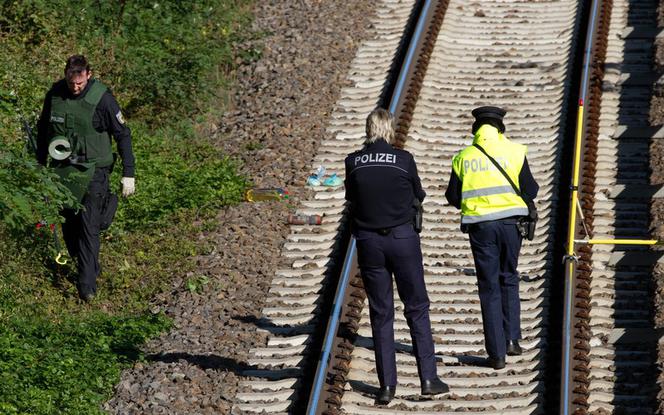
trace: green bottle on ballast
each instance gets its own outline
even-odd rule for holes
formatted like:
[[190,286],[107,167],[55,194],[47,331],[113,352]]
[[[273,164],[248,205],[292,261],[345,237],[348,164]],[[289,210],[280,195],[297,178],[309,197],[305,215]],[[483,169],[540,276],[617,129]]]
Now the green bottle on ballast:
[[280,188],[259,188],[255,189],[249,189],[245,194],[245,200],[252,202],[262,201],[281,200],[289,198],[289,194],[287,190]]

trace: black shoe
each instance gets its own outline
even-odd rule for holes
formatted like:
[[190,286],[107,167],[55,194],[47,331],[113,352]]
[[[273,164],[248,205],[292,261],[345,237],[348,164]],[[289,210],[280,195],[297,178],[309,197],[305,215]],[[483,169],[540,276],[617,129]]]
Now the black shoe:
[[496,370],[504,368],[506,364],[505,359],[506,358],[500,358],[488,357],[487,362],[488,366],[491,367]]
[[380,388],[376,398],[376,403],[378,404],[385,405],[389,403],[394,398],[395,394],[396,386],[386,386]]
[[449,392],[449,388],[447,384],[446,384],[437,377],[429,380],[425,380],[421,382],[421,395],[435,395]]
[[518,340],[509,340],[507,344],[507,355],[512,356],[521,355],[522,353],[522,349],[519,344]]
[[87,293],[81,293],[80,296],[81,300],[82,300],[87,303],[91,302],[95,297],[95,293],[91,292]]

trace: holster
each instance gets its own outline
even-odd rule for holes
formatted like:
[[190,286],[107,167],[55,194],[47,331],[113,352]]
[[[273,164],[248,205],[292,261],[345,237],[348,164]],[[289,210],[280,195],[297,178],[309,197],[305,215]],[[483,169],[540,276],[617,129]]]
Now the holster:
[[105,230],[109,228],[113,220],[118,207],[118,196],[110,192],[105,199],[102,208],[101,212],[100,225],[100,230]]
[[423,207],[421,202],[419,199],[415,198],[413,203],[415,210],[415,214],[413,219],[413,223],[414,229],[419,234],[422,230],[423,224]]
[[534,240],[536,225],[538,218],[537,208],[532,200],[525,200],[528,207],[529,214],[520,218],[517,223],[517,226],[522,237],[523,237],[530,241]]
[[[109,187],[109,190],[105,198],[101,213],[100,230],[107,230],[111,225],[118,207],[119,200],[117,195],[111,192]],[[114,168],[114,166],[117,160],[118,156],[116,153],[113,153],[113,162],[109,168],[109,180]]]

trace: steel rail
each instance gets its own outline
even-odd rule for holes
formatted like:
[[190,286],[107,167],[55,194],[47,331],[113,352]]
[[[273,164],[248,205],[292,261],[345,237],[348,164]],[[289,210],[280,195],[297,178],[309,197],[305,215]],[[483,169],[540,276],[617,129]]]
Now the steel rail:
[[[661,242],[653,240],[623,239],[582,239],[577,236],[579,223],[577,208],[579,197],[579,180],[583,165],[582,154],[588,132],[587,125],[590,110],[585,111],[592,99],[588,97],[592,87],[592,73],[596,51],[595,43],[600,24],[600,10],[604,2],[600,0],[593,0],[587,30],[581,84],[577,112],[574,148],[574,156],[570,200],[568,233],[566,254],[563,259],[565,270],[565,293],[563,317],[563,360],[561,369],[561,380],[560,413],[567,415],[573,412],[573,407],[580,402],[573,402],[573,363],[575,358],[572,354],[575,285],[578,257],[576,251],[576,244],[584,245],[607,244],[656,245]],[[422,81],[412,81],[417,64],[421,64],[418,60],[421,43],[427,40],[423,36],[428,24],[433,19],[435,2],[444,9],[448,2],[444,1],[425,0],[410,43],[389,104],[389,109],[396,117],[400,127],[398,135],[403,145],[410,120],[408,109],[417,98]],[[338,335],[343,307],[343,299],[347,294],[347,286],[357,266],[356,242],[351,236],[333,304],[333,309],[326,331],[323,349],[320,355],[307,411],[307,415],[313,415],[323,413],[321,398],[325,380],[329,379],[330,365],[335,339]],[[425,73],[428,60],[424,60],[425,69],[418,71],[420,77]]]
[[[588,312],[578,306],[591,291],[580,287],[590,279],[592,245],[622,244],[633,245],[657,245],[660,241],[633,239],[593,239],[592,197],[595,186],[592,172],[594,160],[585,158],[583,151],[592,153],[585,144],[593,145],[592,131],[601,98],[598,94],[598,78],[601,87],[601,64],[596,62],[596,34],[607,21],[599,16],[604,5],[612,3],[607,0],[584,0],[582,13],[575,15],[574,36],[581,39],[574,42],[573,55],[579,59],[570,73],[575,73],[572,87],[566,87],[565,94],[574,94],[579,89],[577,96],[571,98],[565,106],[574,108],[574,101],[578,101],[577,112],[571,109],[565,124],[569,136],[574,154],[574,160],[565,160],[567,175],[573,171],[569,195],[565,189],[560,190],[560,199],[570,196],[569,223],[565,223],[564,215],[556,213],[561,223],[555,239],[557,248],[554,257],[559,258],[564,255],[563,266],[566,285],[547,289],[564,296],[562,316],[559,305],[553,314],[546,317],[551,324],[555,319],[557,333],[563,332],[564,340],[551,331],[544,336],[565,341],[551,356],[546,356],[546,366],[534,380],[541,383],[545,377],[548,396],[530,406],[538,411],[580,415],[588,411],[587,399],[583,400],[583,384],[588,385],[588,365],[584,366],[583,356],[589,344],[582,336],[589,333]],[[307,376],[301,380],[309,390],[300,395],[294,413],[301,413],[307,399],[307,414],[337,414],[341,412],[341,399],[348,388],[348,382],[362,377],[359,373],[365,365],[350,368],[354,347],[368,348],[365,339],[355,342],[365,297],[358,272],[356,242],[347,232],[347,228],[341,233],[346,259],[342,266],[334,265],[336,274],[330,275],[331,283],[324,295],[325,309],[331,319],[317,323],[315,344],[321,353],[316,353],[306,362]],[[431,38],[425,35],[428,26],[422,16],[434,14],[445,0],[419,0],[412,10],[406,30],[398,34],[403,41],[393,61],[378,105],[389,108],[397,120],[397,138],[405,141],[412,113],[426,69],[414,68],[420,64],[417,42],[408,43],[407,38],[418,38],[420,45]],[[361,398],[360,406],[366,411],[364,400],[373,382],[369,382],[365,391],[350,385],[354,392],[359,391],[362,396],[350,396],[351,406]],[[266,400],[272,399],[270,393],[260,389]],[[360,359],[367,357],[366,350],[358,350]],[[558,369],[561,350],[565,357]],[[332,289],[336,290],[334,298],[330,299]],[[340,252],[335,255],[335,263],[339,260]],[[581,332],[574,331],[575,326],[581,327]],[[582,380],[573,384],[575,376]],[[449,402],[440,401],[441,408]],[[361,328],[366,333],[367,326],[363,324]],[[542,332],[532,336],[543,337]],[[560,392],[555,385],[561,384]],[[585,317],[579,313],[586,311]]]
[[409,45],[404,64],[399,76],[395,90],[390,101],[389,110],[393,115],[396,115],[398,105],[401,98],[406,90],[406,82],[408,78],[410,66],[414,64],[414,60],[418,46],[420,40],[424,31],[427,16],[432,4],[432,0],[426,0],[411,41]]
[[319,413],[320,401],[323,385],[328,369],[328,365],[332,349],[333,341],[337,333],[343,302],[353,266],[356,259],[356,243],[355,238],[351,236],[350,243],[345,257],[341,276],[333,302],[333,308],[326,332],[323,349],[319,359],[318,366],[310,399],[307,410],[307,415],[314,415]]
[[[406,118],[409,123],[408,115],[402,116],[409,111],[404,104],[407,98],[411,100],[416,100],[421,86],[421,80],[414,76],[414,68],[422,69],[425,74],[430,52],[423,44],[427,42],[431,50],[443,18],[435,19],[443,14],[449,0],[424,0],[414,31],[409,41],[405,58],[400,70],[396,85],[388,106],[388,110],[395,115],[398,125],[401,118]],[[356,273],[358,268],[355,238],[351,235],[333,303],[333,308],[327,325],[323,347],[319,358],[312,388],[306,411],[306,415],[314,415],[324,413],[323,387],[330,371],[330,367],[335,341],[338,335],[342,312],[351,276]]]
[[[570,188],[569,219],[566,252],[563,258],[565,277],[563,321],[563,353],[561,369],[561,383],[560,414],[586,414],[588,406],[587,373],[588,349],[587,340],[588,314],[580,312],[574,313],[575,308],[588,304],[588,289],[578,287],[576,281],[583,273],[587,274],[591,268],[592,245],[624,244],[629,245],[655,245],[660,243],[654,240],[624,239],[594,239],[588,234],[586,221],[579,203],[579,182],[581,171],[585,171],[589,166],[587,147],[596,142],[597,119],[589,117],[593,110],[597,111],[601,103],[601,91],[597,86],[603,77],[602,68],[606,53],[606,37],[610,18],[607,12],[613,6],[611,1],[593,0],[588,21],[582,75],[577,114],[574,147],[572,182]],[[583,188],[594,189],[594,178],[591,184],[585,183]],[[583,254],[577,255],[577,244],[584,245],[578,249]],[[572,357],[572,348],[578,349],[577,353]],[[579,338],[578,342],[573,346],[573,338]],[[584,238],[578,238],[582,230]],[[581,217],[577,218],[577,208]],[[573,304],[575,298],[580,300]],[[581,230],[578,225],[584,225]]]
[[563,349],[561,383],[560,414],[569,415],[571,404],[571,373],[572,359],[571,355],[572,343],[572,319],[575,272],[577,259],[574,243],[577,225],[577,206],[579,177],[583,135],[585,128],[584,106],[588,90],[590,71],[594,40],[595,28],[599,0],[593,0],[592,9],[587,30],[580,95],[577,112],[576,131],[574,148],[572,182],[570,188],[571,192],[569,210],[568,240],[566,254],[563,259],[565,267],[565,280],[563,322]]

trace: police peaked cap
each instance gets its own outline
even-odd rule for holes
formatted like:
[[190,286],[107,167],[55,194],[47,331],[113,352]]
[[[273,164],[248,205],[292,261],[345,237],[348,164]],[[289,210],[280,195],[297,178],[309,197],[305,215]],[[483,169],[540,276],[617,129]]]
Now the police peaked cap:
[[503,118],[506,114],[506,110],[498,107],[492,106],[482,106],[472,110],[472,115],[475,117],[477,125],[481,123],[481,121],[486,121],[493,120],[497,121],[500,127],[501,132],[505,132],[505,127],[503,123]]

